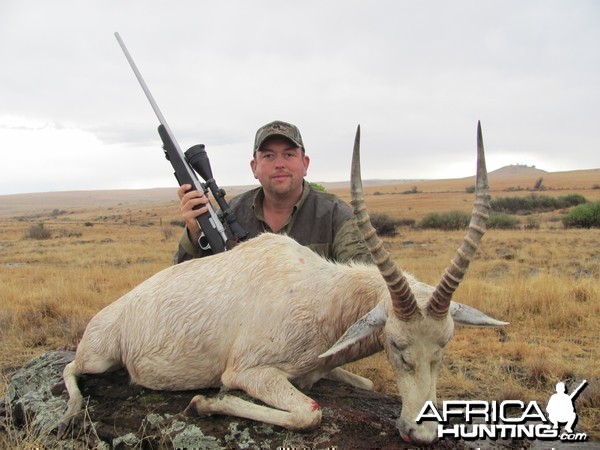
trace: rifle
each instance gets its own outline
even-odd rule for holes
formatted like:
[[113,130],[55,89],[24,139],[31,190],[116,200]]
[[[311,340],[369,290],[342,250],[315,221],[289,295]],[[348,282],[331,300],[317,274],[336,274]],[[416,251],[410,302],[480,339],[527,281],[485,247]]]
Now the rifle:
[[[234,243],[245,240],[248,234],[239,223],[225,200],[225,191],[219,188],[213,177],[208,156],[203,145],[195,145],[183,153],[180,148],[131,56],[117,31],[115,36],[123,52],[154,111],[160,123],[158,130],[159,135],[163,143],[163,149],[167,160],[169,160],[174,170],[174,174],[180,186],[187,183],[192,186],[191,190],[202,190],[206,195],[210,189],[218,203],[223,216],[227,223],[232,239],[227,236],[221,220],[214,211],[210,202],[206,204],[208,211],[197,217],[198,224],[202,231],[198,243],[202,249],[206,251],[210,250],[214,253],[219,253],[224,251]],[[196,175],[196,171],[205,180],[206,184],[201,183]],[[199,205],[193,209],[198,209],[203,206]]]

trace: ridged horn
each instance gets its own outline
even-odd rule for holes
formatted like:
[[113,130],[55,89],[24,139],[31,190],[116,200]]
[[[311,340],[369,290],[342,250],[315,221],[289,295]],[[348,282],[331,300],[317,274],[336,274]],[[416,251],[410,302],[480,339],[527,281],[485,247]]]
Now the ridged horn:
[[418,310],[417,303],[406,279],[391,258],[388,252],[384,249],[383,244],[372,225],[365,204],[361,177],[360,158],[360,124],[356,133],[352,160],[351,179],[351,187],[352,203],[360,232],[371,254],[372,260],[377,266],[387,285],[391,295],[393,311],[401,320],[410,320]]
[[452,296],[462,280],[468,268],[471,259],[474,255],[486,230],[486,223],[489,217],[490,205],[490,198],[481,126],[478,121],[477,134],[477,161],[476,196],[469,225],[468,231],[464,238],[463,242],[450,264],[445,270],[439,283],[433,293],[427,305],[427,311],[430,316],[439,319],[445,318],[448,312]]

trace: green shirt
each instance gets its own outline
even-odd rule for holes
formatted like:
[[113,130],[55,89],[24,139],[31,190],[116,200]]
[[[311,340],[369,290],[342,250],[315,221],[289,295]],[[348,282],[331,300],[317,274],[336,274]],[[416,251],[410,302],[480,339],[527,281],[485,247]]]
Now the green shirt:
[[[307,246],[317,253],[327,258],[338,262],[359,261],[371,263],[371,256],[360,234],[351,208],[335,195],[314,189],[305,180],[301,198],[294,206],[290,216],[279,232],[293,238],[302,245]],[[236,196],[229,203],[230,207],[240,224],[249,233],[248,238],[252,238],[263,232],[273,232],[266,223],[263,212],[264,192],[261,186]],[[206,256],[210,254],[201,250],[196,243],[192,243],[186,230],[180,239],[178,251],[175,256],[175,263],[198,257]]]

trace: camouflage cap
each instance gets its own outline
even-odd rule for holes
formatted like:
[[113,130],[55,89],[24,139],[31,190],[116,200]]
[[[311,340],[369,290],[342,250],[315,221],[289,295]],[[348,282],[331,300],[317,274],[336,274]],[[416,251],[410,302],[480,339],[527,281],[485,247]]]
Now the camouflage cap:
[[281,121],[274,121],[265,125],[258,130],[256,134],[253,153],[255,153],[262,145],[266,139],[272,136],[281,136],[286,138],[293,142],[296,145],[304,150],[304,146],[299,129],[295,125]]

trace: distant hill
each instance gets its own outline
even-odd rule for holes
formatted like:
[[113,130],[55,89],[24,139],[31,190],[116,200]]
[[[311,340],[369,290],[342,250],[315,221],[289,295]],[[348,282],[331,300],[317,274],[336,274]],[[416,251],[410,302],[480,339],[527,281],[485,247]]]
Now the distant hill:
[[[119,190],[74,191],[0,195],[0,217],[12,217],[37,211],[51,212],[56,209],[89,208],[122,205],[139,205],[153,203],[177,202],[175,187],[167,188]],[[509,165],[489,172],[490,187],[494,191],[531,188],[538,179],[543,177],[543,186],[549,189],[596,189],[600,184],[600,169],[594,169],[558,172],[549,172],[527,165]],[[363,180],[366,191],[379,190],[379,186],[406,184],[417,187],[420,192],[464,191],[466,186],[474,184],[475,176],[460,179],[434,180],[407,179],[403,180]],[[349,189],[349,181],[331,182],[317,182],[328,190],[340,192]],[[228,199],[257,185],[225,187]]]
[[488,172],[488,176],[499,176],[522,175],[526,174],[529,175],[537,175],[542,176],[549,173],[549,172],[539,169],[534,166],[530,166],[518,164],[516,165],[508,165],[490,172]]
[[[150,203],[173,202],[178,201],[175,187],[168,188],[138,189],[104,190],[74,191],[16,194],[0,196],[0,217],[14,216],[35,211],[52,211],[56,209],[87,208],[120,205],[141,205]],[[227,199],[247,190],[253,186],[226,187]]]
[[[502,167],[487,173],[490,178],[498,177],[503,178],[514,176],[520,178],[524,176],[537,176],[538,178],[550,173],[544,170],[538,169],[534,166],[517,164]],[[419,184],[423,182],[438,181],[430,179],[371,179],[362,181],[365,188],[372,187],[401,184]],[[316,182],[328,189],[342,189],[349,188],[350,181],[328,182]],[[474,176],[464,177],[468,179],[474,178]]]

